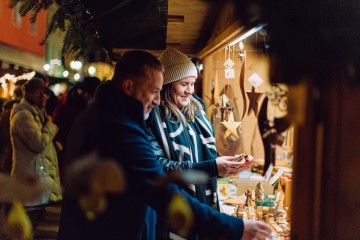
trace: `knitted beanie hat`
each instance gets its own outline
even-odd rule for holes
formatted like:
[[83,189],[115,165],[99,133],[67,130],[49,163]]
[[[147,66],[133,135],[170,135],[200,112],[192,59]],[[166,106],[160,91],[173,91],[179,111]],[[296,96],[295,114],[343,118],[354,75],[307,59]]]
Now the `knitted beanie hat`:
[[192,76],[196,78],[197,78],[198,74],[197,70],[195,66],[191,60],[184,54],[177,50],[172,48],[168,48],[162,52],[159,57],[160,62],[164,65],[165,70],[164,75],[164,80],[163,85],[165,85],[182,79],[188,77]]

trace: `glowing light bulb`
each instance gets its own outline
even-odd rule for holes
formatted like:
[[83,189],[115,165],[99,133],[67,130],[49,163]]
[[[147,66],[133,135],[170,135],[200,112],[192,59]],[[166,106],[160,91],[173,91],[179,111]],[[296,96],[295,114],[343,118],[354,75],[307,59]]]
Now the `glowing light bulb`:
[[50,69],[50,64],[45,64],[43,67],[45,71],[49,71]]
[[96,72],[96,68],[94,66],[90,66],[88,69],[88,72],[90,76],[94,76]]
[[80,78],[80,75],[81,74],[77,73],[74,75],[74,78],[77,82]]
[[241,42],[240,40],[239,45],[240,50],[243,50],[244,49],[244,45],[242,41]]
[[82,67],[82,62],[75,60],[74,60],[70,62],[70,68],[73,70],[80,70]]
[[69,76],[69,71],[65,70],[64,72],[63,70],[63,75],[65,78]]

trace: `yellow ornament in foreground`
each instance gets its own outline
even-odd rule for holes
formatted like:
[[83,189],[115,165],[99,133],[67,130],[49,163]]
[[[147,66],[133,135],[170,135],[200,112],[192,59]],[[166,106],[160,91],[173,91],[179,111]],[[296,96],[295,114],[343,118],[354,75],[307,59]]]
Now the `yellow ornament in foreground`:
[[24,240],[28,240],[32,239],[32,224],[22,204],[18,201],[14,201],[11,209],[8,215],[6,223],[6,234],[12,239]]
[[185,237],[187,236],[193,224],[194,220],[194,215],[190,206],[186,199],[181,195],[177,194],[172,197],[172,198],[169,204],[168,209],[168,217],[169,221],[170,229],[180,236]]

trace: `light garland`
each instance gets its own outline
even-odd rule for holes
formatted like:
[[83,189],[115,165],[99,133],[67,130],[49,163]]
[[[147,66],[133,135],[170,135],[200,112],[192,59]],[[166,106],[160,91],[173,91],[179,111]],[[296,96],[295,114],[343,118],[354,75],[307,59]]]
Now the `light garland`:
[[29,80],[33,78],[35,76],[36,72],[34,71],[31,72],[22,74],[23,75],[17,76],[7,73],[1,77],[0,78],[0,82],[1,86],[3,89],[7,88],[8,84],[7,81],[13,81],[11,82],[15,83],[20,80]]

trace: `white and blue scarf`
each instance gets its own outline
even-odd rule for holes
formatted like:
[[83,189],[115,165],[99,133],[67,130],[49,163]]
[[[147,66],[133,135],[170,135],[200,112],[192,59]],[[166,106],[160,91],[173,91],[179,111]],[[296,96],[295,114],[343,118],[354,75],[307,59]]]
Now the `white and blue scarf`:
[[[203,109],[194,119],[194,120],[185,125],[181,120],[175,124],[172,117],[165,119],[160,107],[158,107],[152,110],[152,130],[158,142],[162,145],[166,158],[175,161],[190,161],[191,163],[195,163],[208,160],[213,160],[217,158],[218,154],[216,149],[216,145],[213,126]],[[218,209],[217,197],[216,196],[216,177],[211,177],[211,181],[205,185],[195,185],[190,186],[189,193],[196,197],[200,201],[209,205],[214,208]]]

